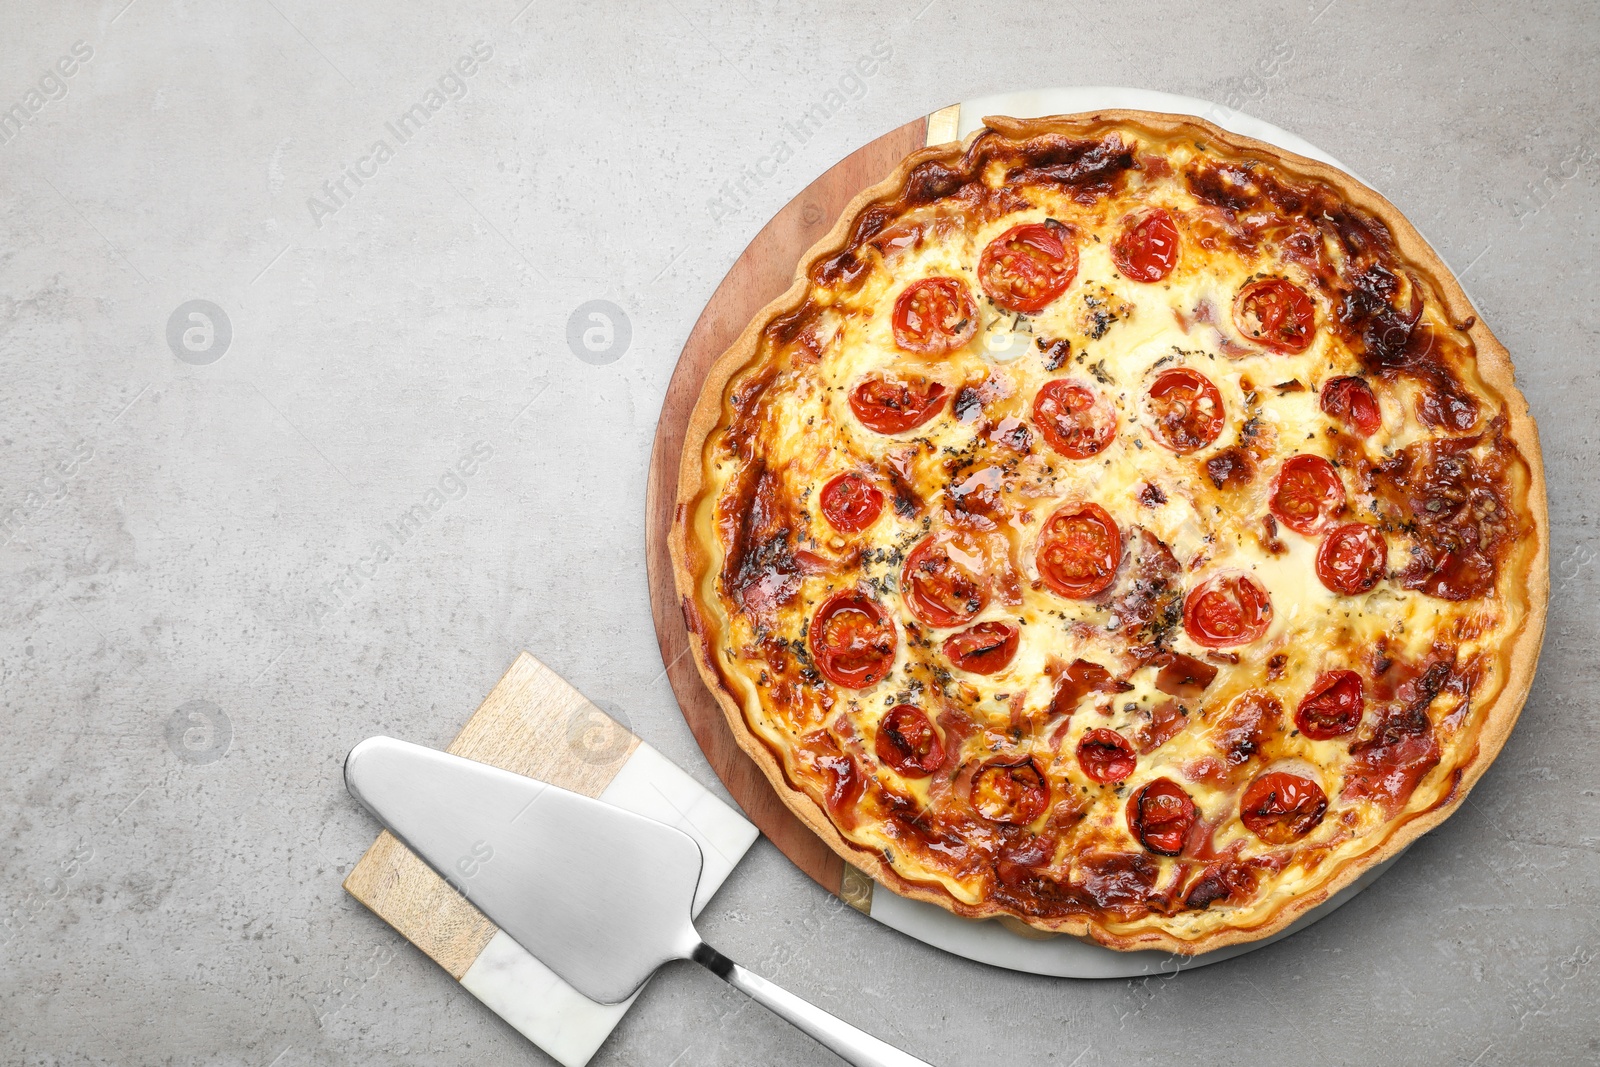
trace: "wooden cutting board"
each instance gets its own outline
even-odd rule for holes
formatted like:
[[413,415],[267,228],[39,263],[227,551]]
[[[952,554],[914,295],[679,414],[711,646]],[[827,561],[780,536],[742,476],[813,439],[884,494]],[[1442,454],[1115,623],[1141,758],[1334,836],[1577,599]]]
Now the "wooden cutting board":
[[[693,907],[698,914],[756,839],[756,830],[719,798],[607,715],[540,661],[523,651],[447,748],[452,753],[542,780],[671,825],[689,834],[700,845],[705,862]],[[386,830],[348,874],[343,888],[443,968],[468,991],[565,1067],[584,1067],[624,1015],[634,998],[610,1006],[588,1001],[503,932]]]
[[740,750],[720,710],[701,679],[689,651],[689,640],[675,588],[667,541],[675,506],[678,468],[686,427],[708,370],[761,308],[787,290],[802,254],[826,234],[851,199],[862,190],[886,178],[906,155],[925,146],[955,140],[959,107],[950,107],[897,128],[855,151],[810,184],[773,217],[744,250],[711,297],[682,350],[664,400],[652,451],[647,492],[647,563],[654,624],[669,679],[684,716],[709,763],[750,820],[800,869],[830,892],[867,912],[873,883],[835,854],[782,803],[758,767]]

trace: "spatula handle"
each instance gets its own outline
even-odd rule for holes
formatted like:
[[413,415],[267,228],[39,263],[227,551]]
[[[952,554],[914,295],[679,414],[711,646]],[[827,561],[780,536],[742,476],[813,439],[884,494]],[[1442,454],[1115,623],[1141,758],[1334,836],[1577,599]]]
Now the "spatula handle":
[[731,961],[703,943],[693,954],[693,958],[733,986],[818,1041],[855,1067],[932,1067],[926,1063],[864,1032]]

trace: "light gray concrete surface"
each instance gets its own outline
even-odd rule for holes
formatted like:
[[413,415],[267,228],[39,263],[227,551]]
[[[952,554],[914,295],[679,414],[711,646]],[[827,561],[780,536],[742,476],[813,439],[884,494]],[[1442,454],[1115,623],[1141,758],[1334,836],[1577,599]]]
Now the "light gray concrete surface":
[[[602,8],[523,0],[331,4],[314,0],[5,0],[0,6],[0,109],[20,105],[29,121],[0,145],[0,508],[7,517],[0,549],[0,1061],[9,1064],[536,1064],[549,1062],[338,888],[375,829],[342,791],[339,762],[352,743],[378,730],[436,745],[448,738],[520,647],[531,649],[708,785],[716,783],[677,712],[653,638],[642,557],[644,476],[656,416],[677,351],[712,288],[764,220],[813,177],[862,142],[949,101],[1036,84],[1131,84],[1225,101],[1303,135],[1368,176],[1430,235],[1509,348],[1543,432],[1551,488],[1553,597],[1542,670],[1518,730],[1467,805],[1362,897],[1311,931],[1245,958],[1173,979],[1085,983],[1020,976],[953,959],[840,909],[762,842],[707,911],[705,933],[729,954],[937,1064],[1544,1064],[1600,1061],[1598,625],[1600,620],[1597,327],[1600,17],[1592,3],[1405,3],[1060,5],[915,0],[901,7],[675,0]],[[830,1064],[827,1053],[687,965],[660,976],[595,1061],[607,1065]],[[622,309],[608,350],[581,361],[567,339],[575,310],[596,299]],[[837,87],[845,102],[804,140],[784,127]],[[793,156],[715,208],[722,185],[754,170],[781,140]],[[437,489],[439,506],[403,543],[388,528]],[[876,45],[892,54],[869,78],[846,75]],[[386,126],[419,102],[423,119],[402,139]],[[472,476],[446,476],[477,449]]]

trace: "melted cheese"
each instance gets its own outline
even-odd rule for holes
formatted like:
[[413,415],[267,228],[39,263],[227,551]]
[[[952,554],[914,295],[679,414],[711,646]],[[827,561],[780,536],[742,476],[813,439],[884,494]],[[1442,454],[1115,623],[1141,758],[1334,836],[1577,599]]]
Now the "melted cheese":
[[[708,559],[698,591],[710,611],[720,674],[741,699],[748,725],[779,757],[790,780],[824,806],[827,782],[804,755],[802,738],[825,730],[853,757],[863,777],[932,811],[962,804],[948,777],[903,778],[877,760],[872,746],[881,716],[899,703],[956,707],[979,727],[950,767],[994,753],[1032,755],[1050,780],[1052,802],[1074,797],[1085,813],[1060,839],[1052,868],[1069,878],[1074,857],[1091,850],[1144,854],[1125,822],[1126,797],[1157,777],[1182,784],[1212,829],[1212,853],[1279,857],[1284,869],[1264,875],[1254,896],[1167,915],[1097,916],[1113,934],[1158,928],[1178,938],[1197,938],[1222,926],[1261,926],[1290,898],[1318,889],[1348,860],[1380,846],[1393,815],[1374,800],[1343,796],[1352,736],[1316,742],[1294,732],[1293,711],[1319,674],[1332,668],[1363,671],[1379,642],[1396,664],[1419,664],[1451,625],[1470,620],[1457,656],[1494,649],[1520,621],[1519,605],[1508,601],[1450,603],[1383,581],[1361,597],[1336,594],[1318,580],[1315,559],[1320,539],[1279,528],[1274,552],[1265,522],[1276,469],[1297,452],[1331,456],[1338,425],[1319,409],[1318,386],[1332,376],[1363,373],[1358,358],[1327,328],[1336,313],[1329,294],[1296,261],[1269,247],[1253,258],[1233,248],[1201,249],[1207,211],[1177,178],[1145,180],[1086,207],[1047,185],[1022,189],[1031,206],[978,222],[941,204],[910,210],[897,223],[922,233],[920,243],[886,255],[863,248],[870,273],[852,292],[813,287],[815,361],[769,341],[763,362],[732,383],[729,395],[764,365],[783,367],[761,400],[759,447],[794,510],[793,543],[833,563],[802,578],[793,599],[770,619],[751,621],[718,582],[725,549],[714,534],[719,509],[747,506],[724,495],[741,463],[715,433],[705,450],[709,488],[694,514],[695,538]],[[1085,776],[1074,755],[1083,732],[1108,727],[1133,740],[1167,696],[1155,689],[1156,666],[1137,667],[1104,604],[1064,599],[1037,579],[1037,533],[1055,508],[1080,500],[1103,506],[1124,534],[1142,526],[1172,549],[1189,590],[1216,572],[1246,571],[1270,592],[1273,617],[1264,637],[1213,657],[1178,627],[1166,647],[1209,661],[1220,672],[1200,698],[1181,701],[1187,722],[1175,736],[1143,755],[1127,782],[1101,786]],[[918,623],[898,596],[903,550],[945,523],[952,487],[974,476],[1000,488],[1019,602],[992,599],[974,621],[1001,620],[1020,628],[1020,648],[1007,669],[986,678],[952,668],[938,647],[953,632]],[[896,620],[897,650],[889,677],[860,692],[812,682],[775,687],[759,643],[772,635],[800,648],[810,616],[830,594],[866,582]],[[1049,218],[1074,229],[1081,263],[1071,287],[1037,315],[1007,313],[987,300],[975,272],[984,247],[1011,226]],[[1042,384],[1061,377],[1091,387],[1117,411],[1117,436],[1102,453],[1081,461],[1055,455],[1035,431],[1026,454],[992,441],[994,431],[1032,422],[1031,404]],[[962,279],[978,303],[980,323],[973,341],[944,357],[915,356],[896,346],[891,323],[895,299],[909,283],[936,274]],[[907,434],[874,434],[851,414],[850,389],[872,373],[921,376],[942,383],[950,397],[981,385],[983,413],[963,423],[951,409]],[[1220,438],[1191,456],[1169,452],[1151,435],[1144,398],[1155,375],[1178,366],[1199,371],[1219,389],[1228,417]],[[1238,334],[1230,315],[1236,293],[1260,274],[1289,278],[1313,295],[1319,329],[1306,352],[1290,355],[1261,349]],[[1323,821],[1291,849],[1264,844],[1237,818],[1241,789],[1269,766],[1312,777],[1329,797]],[[831,529],[815,499],[825,481],[843,470],[887,471],[908,466],[923,506],[906,515],[888,506],[866,532],[845,536]],[[869,816],[834,816],[847,839],[884,857],[907,881],[942,887],[958,901],[981,906],[993,889],[992,872],[927,861],[892,825]],[[1184,249],[1177,269],[1163,282],[1144,284],[1119,275],[1109,249],[1128,212],[1162,205],[1178,219]],[[1275,695],[1285,714],[1262,751],[1217,783],[1194,771],[1219,756],[1218,725],[1241,695],[1254,689]],[[1056,666],[1081,658],[1105,665],[1133,686],[1126,694],[1082,700],[1057,739],[1046,728]],[[1384,424],[1363,446],[1373,462],[1433,433],[1417,421],[1415,383],[1375,383]],[[1444,756],[1408,801],[1407,812],[1440,802],[1474,742],[1470,724],[1440,737]],[[1254,472],[1243,486],[1218,488],[1204,463],[1232,447],[1254,453]],[[1346,521],[1385,522],[1346,474]],[[1488,417],[1502,402],[1467,367],[1460,374]],[[1193,873],[1193,860],[1158,858],[1160,886]],[[1409,559],[1406,535],[1387,524],[1391,571]],[[1043,343],[1068,340],[1071,356],[1057,369],[1046,368]],[[1449,717],[1460,697],[1444,693],[1430,707],[1435,723]],[[1189,144],[1166,145],[1177,173],[1197,151]],[[1480,677],[1472,699],[1486,703],[1503,680]],[[1427,322],[1445,325],[1437,295],[1428,293]],[[1369,696],[1364,731],[1370,734],[1379,706]],[[1160,489],[1164,504],[1140,500],[1146,485]]]

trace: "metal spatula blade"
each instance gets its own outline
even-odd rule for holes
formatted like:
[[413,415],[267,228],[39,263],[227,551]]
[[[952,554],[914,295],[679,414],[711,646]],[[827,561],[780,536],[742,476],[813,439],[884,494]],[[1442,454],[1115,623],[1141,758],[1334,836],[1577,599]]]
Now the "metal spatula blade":
[[345,775],[348,791],[393,833],[499,927],[587,998],[609,1004],[628,998],[663,962],[692,958],[859,1067],[929,1067],[925,1063],[865,1033],[742,968],[703,943],[691,922],[691,907],[703,859],[695,840],[677,829],[593,799],[484,764],[387,737],[375,737],[359,743],[346,758]]
[[500,928],[588,998],[607,1004],[627,999],[663,962],[688,956],[701,941],[688,921],[703,859],[696,841],[680,830],[524,776],[420,746],[382,737],[361,742],[348,756],[344,773],[350,793]]

